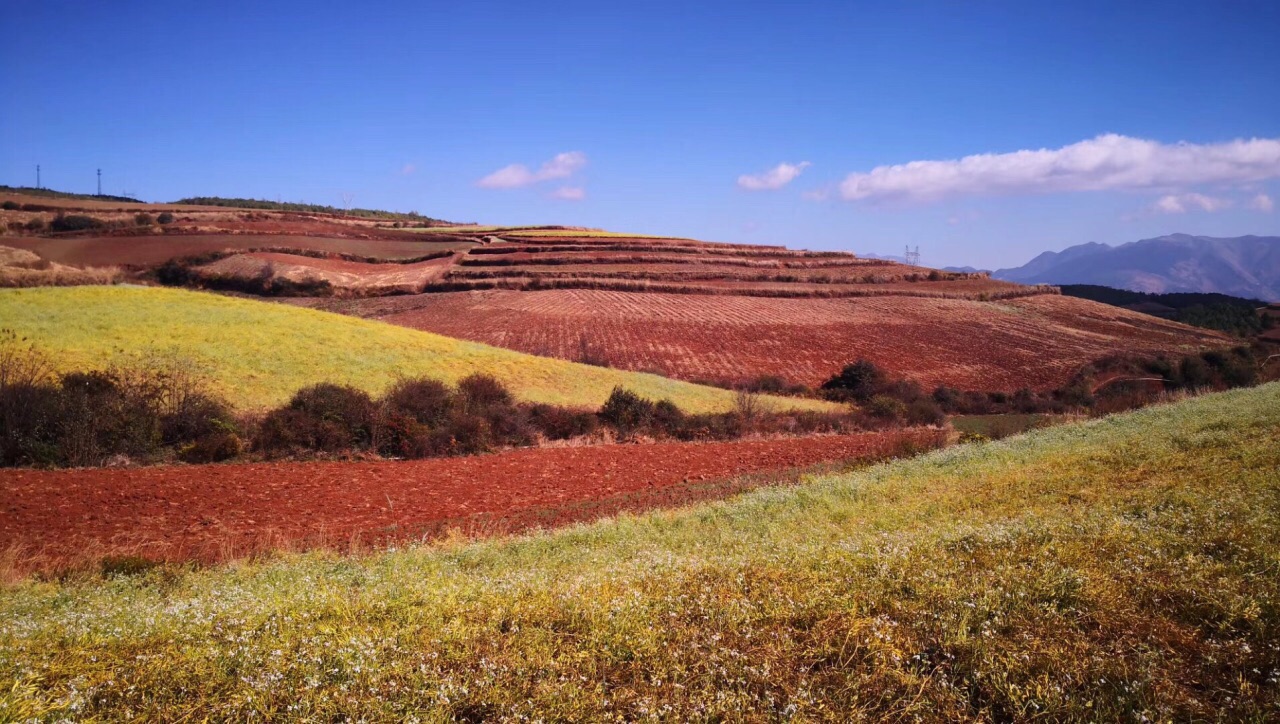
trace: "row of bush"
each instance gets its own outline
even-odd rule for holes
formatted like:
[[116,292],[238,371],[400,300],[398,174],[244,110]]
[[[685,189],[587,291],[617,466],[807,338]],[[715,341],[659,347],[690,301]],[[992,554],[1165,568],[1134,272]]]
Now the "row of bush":
[[[46,223],[43,218],[37,217],[24,222],[9,222],[7,228],[12,231],[24,231],[32,233],[47,231],[58,233],[127,228],[130,224],[125,220],[106,221],[91,216],[79,214],[67,214],[59,212],[53,219]],[[133,225],[143,227],[157,224],[166,225],[171,224],[176,219],[172,213],[164,212],[154,217],[147,213],[139,213],[134,216]],[[7,211],[11,205],[16,206],[13,201],[3,203]]]
[[328,280],[312,277],[296,280],[277,275],[273,264],[267,263],[255,274],[249,275],[201,273],[197,267],[230,255],[226,252],[212,252],[206,255],[168,260],[151,271],[150,275],[162,285],[237,292],[267,297],[321,297],[332,296],[334,292],[333,286]]
[[0,344],[0,465],[97,466],[117,461],[144,462],[179,460],[197,464],[245,457],[268,458],[367,454],[403,458],[475,454],[501,448],[591,436],[613,439],[727,440],[750,434],[801,434],[848,431],[884,425],[886,420],[856,413],[780,413],[764,408],[758,395],[740,391],[733,411],[716,414],[687,414],[669,400],[650,401],[619,387],[597,412],[517,402],[500,381],[481,373],[462,379],[455,388],[428,378],[401,380],[379,398],[351,386],[321,383],[298,391],[287,404],[261,415],[236,415],[188,363],[155,358],[133,366],[56,375],[39,351],[20,345],[11,335]]
[[1068,383],[1050,390],[1036,391],[1026,387],[1013,392],[964,391],[941,385],[928,394],[917,382],[892,378],[869,360],[857,360],[824,383],[818,391],[828,400],[857,403],[870,415],[926,424],[944,414],[982,414],[1090,412],[1107,413],[1145,405],[1165,393],[1177,391],[1220,390],[1253,385],[1262,381],[1262,372],[1270,351],[1260,346],[1243,346],[1228,350],[1211,350],[1178,358],[1114,356],[1098,360],[1079,371]]
[[210,392],[190,366],[169,360],[152,360],[134,367],[54,375],[45,357],[32,349],[20,346],[10,334],[0,344],[0,465],[97,466],[123,455],[127,459],[154,459],[167,454],[196,463],[231,458],[242,452],[238,423],[229,406]]
[[174,204],[244,208],[258,210],[315,213],[343,216],[351,216],[375,219],[398,220],[442,224],[447,223],[415,212],[395,212],[383,210],[356,208],[340,208],[329,205],[302,203],[280,202],[256,199],[213,197],[190,197],[175,201]]

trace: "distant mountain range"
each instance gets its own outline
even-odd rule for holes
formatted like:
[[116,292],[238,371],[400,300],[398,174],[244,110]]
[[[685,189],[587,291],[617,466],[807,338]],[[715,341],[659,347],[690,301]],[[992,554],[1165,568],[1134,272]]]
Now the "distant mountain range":
[[1209,292],[1270,301],[1280,300],[1280,237],[1247,236],[1227,238],[1174,234],[1115,246],[1098,243],[1086,243],[1057,252],[1044,252],[1021,267],[995,270],[993,278],[1028,284],[1090,284],[1150,293],[1190,292]]

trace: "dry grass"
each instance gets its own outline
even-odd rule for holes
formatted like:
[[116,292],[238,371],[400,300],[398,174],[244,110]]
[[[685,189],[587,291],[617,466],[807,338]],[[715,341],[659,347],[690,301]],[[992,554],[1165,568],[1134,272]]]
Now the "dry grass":
[[547,721],[901,720],[918,721],[1266,721],[1280,715],[1280,385],[1274,384],[947,451],[677,512],[644,515],[510,541],[448,543],[357,557],[309,554],[207,570],[161,568],[97,579],[23,583],[0,593],[0,675],[13,683],[0,692],[0,718],[292,720]]
[[124,273],[119,267],[91,267],[83,268],[48,262],[29,250],[0,245],[0,287],[17,288],[55,286],[104,285],[116,284],[124,280]]

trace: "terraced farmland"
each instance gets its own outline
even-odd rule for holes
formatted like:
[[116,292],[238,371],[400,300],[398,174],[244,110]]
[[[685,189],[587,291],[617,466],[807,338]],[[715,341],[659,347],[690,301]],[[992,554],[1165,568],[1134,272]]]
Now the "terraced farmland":
[[[229,282],[259,278],[328,282],[287,292],[323,295],[288,302],[373,319],[539,355],[592,362],[697,381],[734,382],[771,374],[812,387],[860,356],[924,384],[983,390],[1057,387],[1087,363],[1114,353],[1177,354],[1231,342],[1222,335],[1102,305],[1061,297],[1056,288],[1022,285],[990,279],[987,275],[947,272],[833,251],[810,251],[561,228],[437,227],[415,233],[338,219],[234,216],[221,221],[210,211],[191,233],[112,237],[19,238],[9,242],[59,264],[145,266],[200,254],[217,256],[192,264],[188,278],[198,285],[275,293]],[[240,233],[205,233],[221,224]],[[306,234],[284,234],[295,221]]]
[[965,389],[1046,389],[1063,383],[1085,363],[1115,352],[1158,353],[1222,344],[1226,340],[1220,335],[1128,311],[1055,295],[1040,295],[998,302],[907,296],[885,296],[849,299],[772,299],[750,296],[637,293],[595,290],[510,291],[494,290],[358,301],[341,308],[349,313],[363,313],[389,322],[537,354],[574,360],[585,346],[623,369],[652,371],[683,379],[735,379],[750,375],[772,374],[810,385],[818,384],[851,360],[864,357],[928,386],[945,384]]

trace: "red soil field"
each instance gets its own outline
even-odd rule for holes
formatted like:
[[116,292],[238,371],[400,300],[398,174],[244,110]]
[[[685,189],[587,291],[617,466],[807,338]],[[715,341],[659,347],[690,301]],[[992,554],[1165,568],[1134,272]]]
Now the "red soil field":
[[790,469],[835,461],[881,458],[899,453],[905,444],[928,448],[942,442],[939,430],[913,429],[834,436],[710,443],[670,443],[525,449],[487,456],[412,461],[279,463],[56,471],[0,470],[0,545],[20,567],[51,570],[112,555],[141,555],[153,560],[218,560],[275,545],[343,545],[356,536],[366,542],[416,540],[452,528],[505,532],[533,526],[549,526],[629,510],[675,505],[736,489],[707,483],[757,471]]
[[316,306],[541,355],[577,359],[584,340],[615,367],[658,373],[683,379],[741,379],[770,373],[811,386],[819,384],[848,363],[862,357],[930,388],[942,384],[973,390],[1048,389],[1063,384],[1085,364],[1112,353],[1179,353],[1230,342],[1222,335],[1122,309],[1051,294],[993,302],[901,296],[836,299],[799,299],[573,290],[460,292],[351,302],[320,302]]
[[459,247],[458,243],[437,241],[331,238],[297,235],[206,234],[184,235],[164,234],[126,237],[63,237],[59,238],[5,237],[5,245],[30,250],[53,262],[80,266],[157,265],[174,258],[227,250],[244,250],[267,247],[290,248],[390,259],[408,259]]

